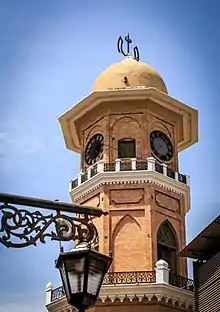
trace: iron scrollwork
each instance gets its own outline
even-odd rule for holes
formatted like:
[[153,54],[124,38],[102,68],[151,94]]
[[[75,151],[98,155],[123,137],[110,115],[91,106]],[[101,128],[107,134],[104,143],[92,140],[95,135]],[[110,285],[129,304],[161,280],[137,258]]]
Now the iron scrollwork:
[[44,244],[46,238],[57,241],[68,241],[73,240],[76,246],[77,245],[83,242],[87,242],[94,248],[96,248],[98,244],[98,232],[92,221],[92,218],[85,214],[75,215],[71,216],[63,214],[58,210],[53,213],[45,215],[38,211],[29,211],[25,209],[19,209],[10,204],[2,204],[0,207],[0,244],[6,245],[6,247],[21,248],[31,245],[37,245],[37,240]]

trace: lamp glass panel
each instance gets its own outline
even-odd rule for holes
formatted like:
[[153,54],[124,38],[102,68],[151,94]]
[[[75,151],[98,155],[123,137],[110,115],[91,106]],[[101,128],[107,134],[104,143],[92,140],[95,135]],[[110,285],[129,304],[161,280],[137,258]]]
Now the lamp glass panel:
[[83,292],[84,277],[85,267],[85,258],[80,258],[82,259],[69,260],[67,261],[67,265],[68,277],[71,290],[71,293],[76,293]]
[[88,283],[87,292],[93,295],[96,295],[100,285],[102,283],[102,279],[106,269],[106,262],[100,259],[96,259],[93,257],[91,257],[89,261],[88,279]]
[[64,262],[60,268],[62,278],[63,284],[65,291],[66,293],[68,289],[67,277],[65,269]]

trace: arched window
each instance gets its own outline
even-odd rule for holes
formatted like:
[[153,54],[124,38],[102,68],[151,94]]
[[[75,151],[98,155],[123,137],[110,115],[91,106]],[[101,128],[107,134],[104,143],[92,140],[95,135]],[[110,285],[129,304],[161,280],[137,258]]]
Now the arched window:
[[178,271],[177,264],[177,254],[178,246],[176,236],[176,234],[172,226],[168,220],[165,220],[160,226],[157,235],[157,260],[163,259],[164,260],[169,264],[170,271],[173,273],[177,274],[177,269]]
[[136,157],[136,153],[135,140],[130,138],[126,138],[118,140],[118,158],[132,158]]

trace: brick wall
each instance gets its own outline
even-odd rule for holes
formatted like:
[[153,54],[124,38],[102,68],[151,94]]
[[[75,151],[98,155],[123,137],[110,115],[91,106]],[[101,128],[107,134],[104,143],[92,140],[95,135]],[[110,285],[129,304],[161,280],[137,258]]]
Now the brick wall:
[[[146,183],[142,185],[110,185],[102,188],[94,194],[90,194],[91,198],[84,199],[83,204],[97,206],[98,202],[101,209],[109,211],[109,215],[98,218],[94,221],[99,233],[99,249],[101,253],[109,254],[109,252],[113,252],[113,262],[111,268],[112,271],[129,271],[154,270],[155,264],[157,260],[157,232],[163,221],[168,220],[172,226],[176,234],[177,239],[178,253],[185,245],[185,217],[183,208],[184,206],[184,198],[180,195],[151,184]],[[178,258],[178,270],[179,275],[187,276],[186,264],[186,260],[182,258]]]
[[132,303],[128,304],[124,303],[117,304],[117,302],[115,302],[115,304],[99,306],[94,308],[90,310],[87,311],[90,312],[171,312],[188,311],[192,311],[192,308],[188,309],[183,307],[172,305],[160,303],[153,303],[155,302],[149,303],[142,303],[136,304]]
[[159,110],[155,104],[151,100],[142,101],[137,102],[133,101],[103,103],[86,114],[77,120],[76,125],[82,147],[82,154],[81,165],[84,170],[86,166],[84,162],[84,150],[87,142],[94,134],[99,132],[104,135],[104,160],[112,162],[117,158],[117,148],[118,140],[124,138],[134,138],[136,141],[136,152],[138,158],[143,159],[151,155],[149,140],[150,132],[154,130],[160,130],[166,133],[172,140],[174,147],[174,157],[168,164],[171,169],[178,172],[178,155],[176,149],[176,140],[177,134],[175,129],[180,117],[161,107]]
[[[112,251],[114,259],[111,270],[118,271],[135,270],[133,271],[148,270],[154,270],[155,263],[157,260],[157,232],[160,225],[164,220],[168,219],[177,234],[177,243],[179,252],[185,245],[185,223],[184,200],[182,196],[154,185],[147,183],[140,186],[128,185],[110,185],[95,191],[100,193],[100,208],[109,211],[109,215],[94,220],[99,232],[99,251],[108,254]],[[94,133],[101,132],[104,136],[104,160],[111,162],[117,158],[117,148],[118,140],[124,138],[132,138],[136,140],[136,154],[137,158],[142,159],[152,155],[149,143],[150,132],[157,129],[166,133],[172,140],[174,147],[174,156],[172,160],[166,164],[172,169],[178,172],[178,155],[176,150],[177,123],[180,122],[180,117],[162,107],[158,108],[157,105],[150,100],[140,100],[138,101],[114,102],[102,103],[78,120],[76,126],[80,135],[83,149],[88,141]],[[178,258],[179,275],[186,275],[186,261]],[[95,194],[90,194],[83,202],[88,205],[90,198]],[[82,151],[82,169],[85,169],[83,154]]]

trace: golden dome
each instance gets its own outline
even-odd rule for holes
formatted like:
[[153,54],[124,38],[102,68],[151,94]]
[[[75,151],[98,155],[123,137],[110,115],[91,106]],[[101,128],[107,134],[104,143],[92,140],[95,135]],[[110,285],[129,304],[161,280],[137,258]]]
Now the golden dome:
[[102,72],[97,78],[93,86],[93,91],[110,89],[130,87],[139,87],[137,86],[153,87],[165,93],[168,93],[166,86],[163,80],[156,70],[150,66],[144,63],[139,62],[130,56],[128,56],[122,61],[112,65]]

